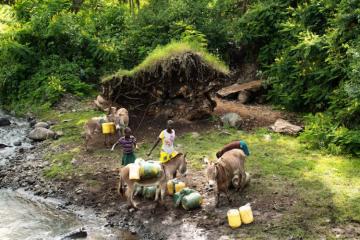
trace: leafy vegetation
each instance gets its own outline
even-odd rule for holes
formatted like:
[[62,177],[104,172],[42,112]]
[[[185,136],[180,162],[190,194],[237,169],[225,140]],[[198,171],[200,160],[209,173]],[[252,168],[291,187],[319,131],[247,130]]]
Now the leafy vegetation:
[[[307,1],[281,0],[259,0],[255,1],[229,0],[218,1],[212,0],[139,0],[135,1],[101,0],[82,1],[50,0],[21,0],[7,1],[1,5],[0,17],[0,105],[6,108],[22,112],[36,109],[47,109],[68,93],[82,97],[90,94],[99,85],[101,77],[120,69],[132,69],[117,74],[131,74],[159,59],[189,48],[211,53],[213,55],[204,54],[209,62],[225,70],[224,65],[219,63],[213,56],[223,60],[234,68],[239,67],[239,62],[252,62],[259,66],[258,75],[269,88],[268,99],[275,104],[283,106],[292,111],[306,112],[311,114],[307,119],[307,126],[302,138],[309,146],[325,148],[333,153],[349,152],[353,154],[360,154],[358,139],[360,129],[360,68],[359,19],[360,5],[359,1],[335,0],[311,0]],[[318,142],[319,135],[324,136],[322,141]],[[157,46],[168,46],[161,49]]]

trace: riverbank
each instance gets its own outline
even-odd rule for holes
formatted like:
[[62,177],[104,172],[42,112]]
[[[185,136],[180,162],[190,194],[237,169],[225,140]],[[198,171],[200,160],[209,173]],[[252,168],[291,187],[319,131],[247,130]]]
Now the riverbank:
[[[178,135],[177,146],[179,150],[188,152],[189,174],[186,179],[187,184],[201,192],[205,200],[202,209],[189,212],[174,208],[169,197],[166,201],[166,209],[160,207],[156,208],[153,202],[140,199],[142,208],[136,212],[127,208],[125,201],[116,194],[116,186],[120,155],[119,151],[112,152],[102,147],[93,148],[92,152],[85,152],[81,135],[83,123],[89,118],[100,113],[82,103],[58,108],[39,117],[43,120],[54,122],[53,130],[62,130],[65,135],[57,140],[49,140],[36,144],[34,149],[25,150],[0,171],[0,187],[21,188],[44,197],[58,197],[66,200],[62,208],[73,206],[84,206],[94,209],[98,215],[107,218],[107,227],[127,229],[140,239],[231,239],[235,238],[250,239],[301,239],[338,238],[355,239],[360,236],[360,209],[357,203],[360,199],[360,160],[347,156],[331,156],[318,151],[307,150],[296,138],[271,133],[262,128],[254,128],[249,131],[236,130],[219,127],[216,118],[202,122],[191,122],[177,121],[175,127]],[[235,139],[244,139],[249,145],[251,154],[246,163],[246,170],[252,174],[251,184],[240,194],[231,192],[232,203],[228,203],[223,197],[219,208],[213,209],[213,194],[205,189],[204,167],[202,160],[205,155],[214,160],[216,150],[223,145]],[[139,125],[142,115],[133,115],[130,109],[130,123],[141,146],[136,155],[144,156],[162,128],[164,119],[147,118]],[[226,210],[237,207],[249,202],[253,205],[255,222],[235,230],[230,229],[226,222]]]

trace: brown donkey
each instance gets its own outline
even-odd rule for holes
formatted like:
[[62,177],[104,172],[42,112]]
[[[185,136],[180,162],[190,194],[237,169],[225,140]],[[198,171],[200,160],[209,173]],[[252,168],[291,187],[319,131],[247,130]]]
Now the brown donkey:
[[219,158],[217,162],[213,163],[207,161],[206,176],[207,176],[208,184],[211,189],[215,186],[215,202],[216,208],[219,204],[220,192],[226,193],[225,194],[230,203],[230,198],[228,192],[230,186],[233,185],[237,191],[241,190],[245,187],[246,183],[245,162],[245,158],[246,156],[242,150],[238,149],[234,149],[225,153]]
[[[171,179],[175,172],[179,171],[183,176],[186,176],[187,167],[186,154],[179,153],[173,158],[169,162],[161,164],[162,170],[159,175],[159,176],[151,179],[143,180],[129,180],[129,173],[130,169],[129,166],[122,167],[120,170],[120,178],[118,186],[118,191],[121,196],[126,196],[128,204],[134,208],[138,208],[138,204],[134,202],[133,198],[134,196],[134,191],[137,186],[152,186],[157,185],[155,201],[159,201],[159,194],[160,196],[160,203],[162,203],[165,197],[167,182],[167,180]],[[127,188],[126,192],[124,192],[125,184]]]
[[[87,121],[84,126],[85,132],[85,147],[87,151],[88,149],[89,142],[97,136],[102,135],[102,128],[101,123],[106,122],[112,122],[115,124],[116,130],[115,135],[121,136],[120,135],[121,132],[123,134],[124,129],[128,126],[129,122],[129,119],[128,112],[125,108],[121,108],[117,109],[115,107],[111,107],[109,110],[108,114],[104,117],[95,117]],[[107,146],[110,140],[108,134],[104,134],[104,145]]]

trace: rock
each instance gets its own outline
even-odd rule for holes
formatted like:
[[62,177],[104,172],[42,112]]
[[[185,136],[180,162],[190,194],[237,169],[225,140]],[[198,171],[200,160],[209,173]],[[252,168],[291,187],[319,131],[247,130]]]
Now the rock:
[[85,228],[81,228],[71,232],[64,235],[60,238],[62,240],[71,239],[86,238],[87,236],[87,230],[86,232]]
[[11,123],[9,119],[7,118],[0,118],[0,127],[3,126],[9,126]]
[[21,146],[22,144],[22,142],[21,141],[17,141],[12,144],[15,146]]
[[271,135],[269,134],[265,134],[263,138],[265,141],[270,142],[272,139]]
[[301,130],[302,132],[303,128],[299,126],[291,124],[291,123],[283,119],[277,119],[275,123],[271,126],[270,127],[271,130],[275,132],[287,134],[292,135],[297,135]]
[[248,102],[249,102],[251,95],[252,94],[248,91],[244,90],[245,91],[240,91],[238,94],[238,98],[237,98],[240,103],[244,104]]
[[55,132],[58,137],[60,137],[64,135],[63,131],[57,131]]
[[242,119],[237,113],[226,113],[221,117],[221,121],[224,126],[228,125],[229,126],[233,127],[238,128],[241,126],[243,120]]
[[4,148],[9,147],[8,145],[0,143],[0,149]]
[[48,123],[44,122],[39,122],[35,124],[34,127],[35,128],[41,127],[44,128],[48,129],[50,126]]
[[53,131],[42,127],[37,127],[30,132],[28,136],[30,139],[40,141],[51,138],[54,138],[55,134]]

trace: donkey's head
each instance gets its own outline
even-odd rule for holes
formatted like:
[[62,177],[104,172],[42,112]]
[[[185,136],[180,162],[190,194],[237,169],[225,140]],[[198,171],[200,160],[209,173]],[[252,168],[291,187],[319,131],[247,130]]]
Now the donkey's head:
[[107,117],[108,117],[108,120],[114,123],[117,131],[120,131],[121,129],[121,134],[124,135],[124,129],[126,128],[126,124],[124,120],[125,117],[128,117],[128,112],[125,108],[121,108],[117,109],[116,107],[110,107]]
[[187,162],[186,158],[187,154],[186,152],[183,156],[182,154],[182,159],[181,164],[179,169],[180,173],[181,174],[185,177],[187,173]]
[[206,176],[208,183],[209,188],[212,188],[216,185],[217,173],[218,175],[217,171],[216,164],[212,162],[210,162],[206,157],[204,160],[207,165],[206,170]]

